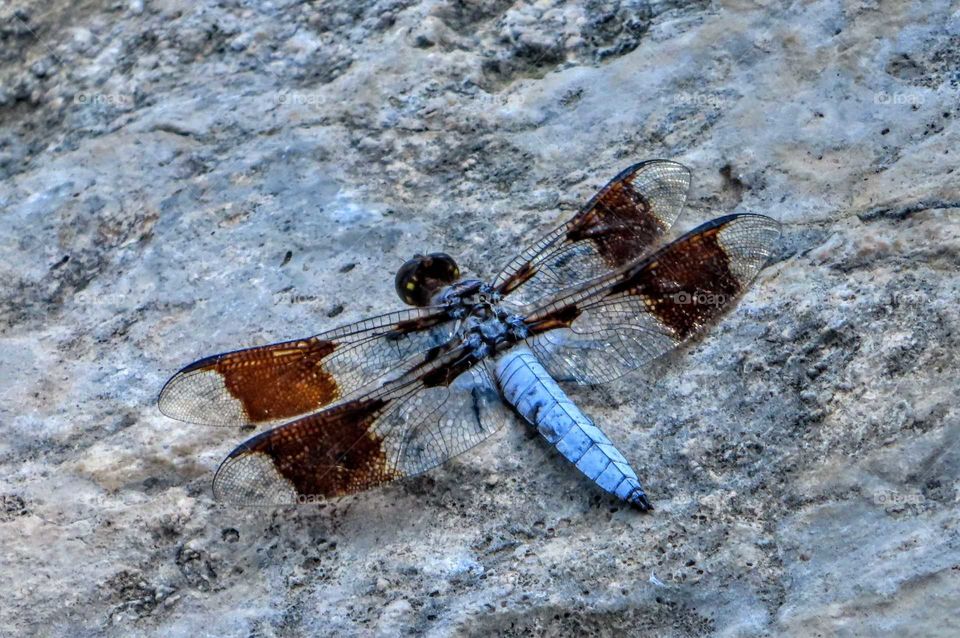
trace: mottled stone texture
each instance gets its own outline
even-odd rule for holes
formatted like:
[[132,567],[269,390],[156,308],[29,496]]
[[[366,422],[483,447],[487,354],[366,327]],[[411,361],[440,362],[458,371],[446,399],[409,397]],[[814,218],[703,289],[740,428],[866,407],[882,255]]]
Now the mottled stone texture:
[[[13,0],[0,5],[0,341],[0,634],[85,636],[508,635],[959,635],[960,537],[958,530],[960,287],[960,15],[949,1],[781,2],[349,0],[314,2],[231,0]],[[701,341],[642,377],[571,393],[636,467],[657,511],[640,515],[594,487],[521,423],[427,476],[314,508],[246,513],[215,506],[209,486],[218,461],[249,432],[188,426],[160,416],[154,402],[164,379],[186,362],[225,349],[306,335],[397,306],[392,274],[413,253],[443,249],[471,273],[488,276],[521,245],[568,215],[620,168],[647,157],[673,158],[692,167],[695,181],[683,229],[725,212],[763,212],[785,223],[779,253],[735,313]]]

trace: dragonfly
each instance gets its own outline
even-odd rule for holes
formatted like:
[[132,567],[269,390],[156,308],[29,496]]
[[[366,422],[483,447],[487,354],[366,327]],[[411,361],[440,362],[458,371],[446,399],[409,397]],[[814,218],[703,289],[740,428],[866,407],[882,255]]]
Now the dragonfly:
[[641,368],[701,334],[733,308],[771,257],[781,225],[769,216],[747,213],[717,217],[669,241],[668,232],[686,204],[692,172],[680,163],[657,159],[637,163],[620,172],[575,214],[514,257],[490,281],[463,277],[454,259],[444,252],[413,256],[395,273],[396,292],[408,307],[300,339],[247,348],[200,359],[177,372],[164,386],[157,401],[163,415],[186,422],[214,426],[270,426],[236,447],[219,466],[213,481],[214,499],[237,505],[287,505],[322,501],[351,494],[428,471],[475,446],[518,417],[599,488],[641,510],[653,509],[634,468],[603,430],[569,398],[561,386],[604,384]]

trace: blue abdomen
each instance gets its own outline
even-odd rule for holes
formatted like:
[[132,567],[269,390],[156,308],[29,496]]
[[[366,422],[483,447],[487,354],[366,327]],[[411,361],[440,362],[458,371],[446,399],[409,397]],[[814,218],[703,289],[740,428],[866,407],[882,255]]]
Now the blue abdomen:
[[567,396],[529,349],[524,346],[516,346],[497,360],[496,377],[504,397],[527,422],[535,426],[541,435],[584,474],[605,490],[643,509],[651,508],[635,472],[620,452],[606,436]]

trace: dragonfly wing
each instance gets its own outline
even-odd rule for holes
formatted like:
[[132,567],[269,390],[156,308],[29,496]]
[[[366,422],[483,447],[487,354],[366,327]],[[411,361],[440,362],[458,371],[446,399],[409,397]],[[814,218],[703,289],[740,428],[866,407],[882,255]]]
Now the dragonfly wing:
[[603,188],[569,221],[551,231],[515,258],[495,278],[493,285],[510,304],[518,307],[535,303],[567,287],[604,275],[640,258],[653,249],[678,217],[685,203],[690,185],[690,170],[681,164],[666,160],[649,160],[625,169]]
[[257,435],[235,449],[222,464],[215,477],[214,492],[216,499],[240,505],[281,505],[316,501],[365,490],[393,480],[417,475],[439,465],[483,441],[512,417],[486,368],[486,361],[478,361],[464,348],[456,348],[428,363],[423,356],[410,364],[408,373],[384,385],[302,418]]
[[744,214],[721,217],[701,225],[633,266],[599,281],[565,292],[533,312],[525,320],[532,334],[528,342],[550,373],[559,379],[573,379],[582,384],[603,383],[619,377],[670,351],[699,333],[732,309],[772,254],[773,246],[780,233],[780,224],[771,218],[759,215]]
[[161,412],[174,419],[203,425],[226,426],[270,423],[313,412],[348,395],[357,389],[386,374],[413,354],[439,346],[451,339],[453,323],[444,308],[414,308],[370,318],[311,337],[245,349],[204,358],[182,369],[165,384],[158,401]]

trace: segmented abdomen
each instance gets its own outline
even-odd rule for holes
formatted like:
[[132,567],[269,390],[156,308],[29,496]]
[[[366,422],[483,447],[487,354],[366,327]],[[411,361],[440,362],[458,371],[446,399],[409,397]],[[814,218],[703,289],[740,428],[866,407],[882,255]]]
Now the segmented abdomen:
[[505,398],[525,420],[536,427],[541,435],[584,474],[605,490],[646,510],[649,506],[636,474],[622,454],[598,427],[571,401],[530,350],[524,346],[516,346],[498,359],[496,370],[497,381]]

